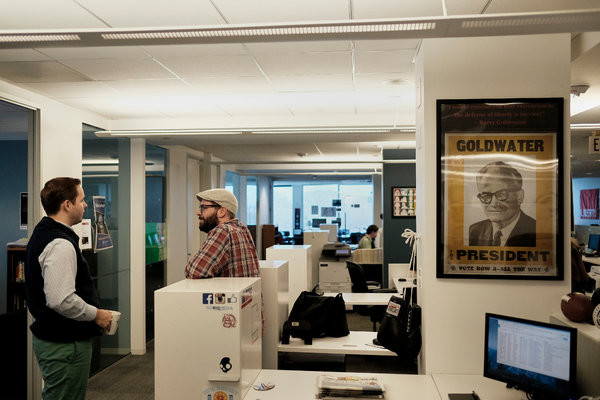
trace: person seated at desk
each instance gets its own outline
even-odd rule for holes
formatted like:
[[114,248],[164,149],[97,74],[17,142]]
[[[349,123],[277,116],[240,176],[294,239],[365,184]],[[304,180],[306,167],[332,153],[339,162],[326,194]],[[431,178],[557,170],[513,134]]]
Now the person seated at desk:
[[375,247],[375,243],[374,241],[377,235],[377,233],[379,229],[376,225],[370,225],[367,229],[366,233],[360,240],[358,245],[358,249],[374,249]]
[[572,272],[571,281],[571,292],[583,292],[587,291],[590,292],[594,290],[595,284],[595,280],[589,276],[584,266],[580,249],[577,239],[571,237],[571,266]]

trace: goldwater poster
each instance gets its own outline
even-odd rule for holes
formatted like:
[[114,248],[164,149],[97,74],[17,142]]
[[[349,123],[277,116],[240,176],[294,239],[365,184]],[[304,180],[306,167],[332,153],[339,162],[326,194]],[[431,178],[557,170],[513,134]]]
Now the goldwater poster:
[[441,223],[438,228],[437,277],[449,278],[563,279],[562,255],[562,164],[561,159],[563,119],[563,99],[502,99],[498,100],[438,100],[438,219]]

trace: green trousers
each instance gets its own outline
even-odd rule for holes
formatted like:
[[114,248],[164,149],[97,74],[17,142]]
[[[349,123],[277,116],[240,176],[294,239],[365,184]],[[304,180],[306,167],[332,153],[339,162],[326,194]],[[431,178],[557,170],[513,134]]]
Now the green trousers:
[[84,400],[86,392],[90,369],[92,350],[92,339],[67,343],[59,343],[42,340],[33,335],[33,349],[37,359],[42,375],[44,381],[44,385],[42,393],[42,399],[47,400]]

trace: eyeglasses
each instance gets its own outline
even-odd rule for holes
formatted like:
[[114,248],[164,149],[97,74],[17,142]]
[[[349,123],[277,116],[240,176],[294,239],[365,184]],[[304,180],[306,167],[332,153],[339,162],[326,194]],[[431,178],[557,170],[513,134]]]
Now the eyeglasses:
[[199,208],[200,208],[200,211],[203,211],[209,208],[219,208],[222,206],[215,204],[208,205],[202,204],[201,204]]
[[478,199],[484,204],[490,204],[494,195],[498,201],[504,201],[508,199],[508,194],[514,192],[521,190],[522,189],[502,189],[492,193],[490,192],[482,192],[477,195]]

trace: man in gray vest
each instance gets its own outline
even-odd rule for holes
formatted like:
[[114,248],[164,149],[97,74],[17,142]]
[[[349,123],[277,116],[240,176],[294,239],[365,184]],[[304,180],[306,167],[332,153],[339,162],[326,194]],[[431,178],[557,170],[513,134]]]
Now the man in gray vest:
[[98,298],[88,265],[79,248],[79,238],[70,226],[81,222],[86,204],[80,179],[62,177],[48,181],[41,192],[41,201],[47,215],[38,224],[28,242],[25,269],[25,283],[28,308],[35,320],[30,328],[33,334],[33,348],[44,380],[43,399],[71,399],[84,400],[90,369],[92,350],[92,337],[102,334],[102,329],[108,329],[112,319],[110,311],[100,309]]

